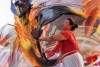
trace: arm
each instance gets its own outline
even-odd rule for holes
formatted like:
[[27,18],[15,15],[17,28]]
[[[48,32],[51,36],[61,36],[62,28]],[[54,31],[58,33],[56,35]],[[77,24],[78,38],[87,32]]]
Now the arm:
[[60,34],[50,36],[42,37],[39,38],[40,41],[58,41],[65,40],[67,38],[65,37],[61,34],[59,33]]
[[99,62],[97,60],[93,62],[86,66],[86,67],[90,67]]
[[85,67],[90,67],[99,62],[100,60],[100,56],[98,56],[97,60],[96,60]]

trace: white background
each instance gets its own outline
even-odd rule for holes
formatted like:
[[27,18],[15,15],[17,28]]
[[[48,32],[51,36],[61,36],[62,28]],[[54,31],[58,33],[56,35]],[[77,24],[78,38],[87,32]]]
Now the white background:
[[5,25],[8,23],[10,24],[14,24],[14,18],[12,13],[10,9],[11,2],[10,1],[12,0],[0,0],[0,29]]

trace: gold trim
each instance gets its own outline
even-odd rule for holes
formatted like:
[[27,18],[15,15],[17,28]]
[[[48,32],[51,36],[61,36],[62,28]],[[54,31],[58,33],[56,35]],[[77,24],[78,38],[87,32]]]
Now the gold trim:
[[73,52],[75,52],[79,50],[74,50],[69,52],[68,52],[62,55],[62,59],[63,58],[67,55]]

